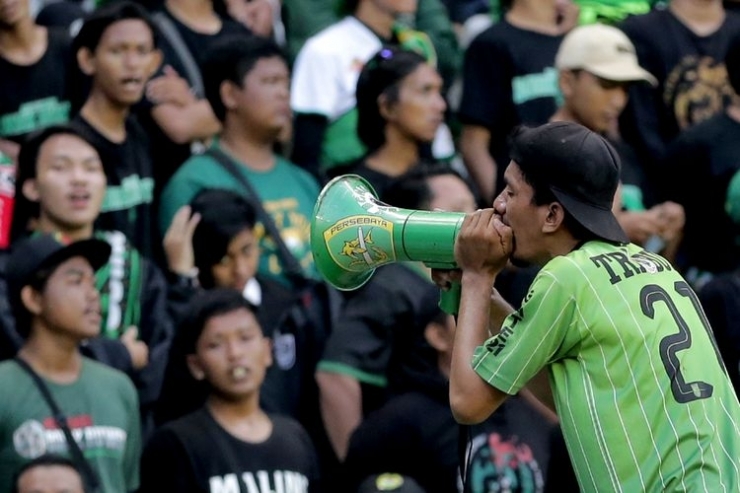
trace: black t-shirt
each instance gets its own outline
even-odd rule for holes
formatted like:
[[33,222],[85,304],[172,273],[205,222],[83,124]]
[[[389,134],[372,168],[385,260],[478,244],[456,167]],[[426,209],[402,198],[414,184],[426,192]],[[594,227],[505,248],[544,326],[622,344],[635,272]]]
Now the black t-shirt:
[[425,493],[447,493],[459,491],[459,446],[460,432],[469,441],[465,451],[469,454],[467,469],[468,492],[485,491],[542,492],[547,475],[547,466],[550,459],[549,437],[554,425],[547,422],[540,413],[520,397],[512,396],[483,423],[463,429],[456,423],[449,406],[444,383],[440,382],[442,392],[436,395],[420,392],[410,392],[389,401],[387,405],[364,419],[352,436],[346,461],[350,486],[346,491],[355,491],[350,487],[367,475],[391,470],[414,478],[424,489]]
[[708,320],[710,324],[720,352],[736,392],[740,392],[740,327],[738,323],[740,316],[740,271],[734,271],[725,273],[714,278],[701,288],[697,293]]
[[465,54],[463,72],[463,91],[458,116],[461,123],[482,126],[490,131],[490,152],[498,165],[499,183],[503,183],[502,176],[508,161],[507,137],[517,124],[539,125],[546,123],[558,107],[559,90],[554,62],[562,37],[544,34],[518,28],[503,19],[481,33],[472,41]]
[[150,152],[149,138],[133,116],[129,116],[126,121],[126,139],[121,143],[111,142],[87,122],[82,116],[78,114],[71,123],[91,142],[100,155],[107,179],[106,193],[101,212],[96,222],[96,229],[122,231],[138,250],[144,255],[157,261],[162,258],[159,237],[153,221],[154,213],[152,204],[154,192],[153,164]]
[[303,309],[303,300],[298,298],[298,294],[273,279],[258,276],[262,292],[262,302],[257,312],[257,317],[266,336],[272,338],[273,348],[273,363],[267,370],[260,396],[261,404],[266,411],[288,415],[298,420],[313,434],[318,415],[318,392],[314,378],[315,367],[324,343],[320,338],[321,330],[312,326]]
[[740,168],[740,124],[723,112],[683,132],[667,150],[664,181],[668,186],[667,197],[685,206],[686,221],[681,248],[685,264],[714,273],[732,270],[740,264],[740,248],[736,243],[737,228],[725,212],[725,203],[727,187],[731,178]]
[[73,70],[76,65],[71,48],[71,40],[66,30],[51,27],[48,31],[48,45],[45,53],[35,64],[25,66],[17,65],[0,56],[0,138],[9,139],[21,143],[26,134],[49,125],[69,122],[71,115]]
[[[151,137],[152,145],[152,154],[157,165],[156,174],[157,189],[160,190],[183,162],[191,156],[191,143],[179,144],[173,141],[164,133],[153,119],[151,114],[154,104],[145,97],[135,109],[142,125]],[[192,56],[195,62],[199,66],[203,63],[204,57],[213,44],[225,37],[235,35],[252,36],[251,32],[242,24],[228,18],[222,18],[222,27],[219,32],[212,34],[205,34],[194,31],[174,17],[165,7],[160,10],[179,34],[185,46]],[[165,35],[160,35],[160,45],[163,55],[163,64],[155,76],[162,75],[163,66],[169,65],[173,67],[182,78],[188,80],[188,73],[180,57],[170,41]]]
[[698,36],[666,9],[660,9],[641,15],[628,17],[619,26],[633,42],[641,65],[658,79],[658,85],[655,89],[645,84],[632,84],[629,101],[620,118],[620,126],[623,137],[634,146],[643,161],[649,166],[649,178],[657,183],[661,178],[658,166],[668,144],[682,131],[720,112],[732,101],[733,93],[724,68],[724,58],[730,40],[740,33],[740,15],[727,11],[725,20],[718,30],[706,36]]
[[313,444],[305,430],[295,421],[286,417],[271,415],[273,430],[269,437],[261,443],[251,443],[240,440],[229,433],[218,424],[205,407],[191,414],[164,426],[156,432],[145,447],[142,455],[139,493],[198,493],[222,491],[279,492],[297,491],[311,493],[320,492],[318,462]]
[[[169,19],[173,23],[191,54],[199,66],[203,64],[208,51],[213,44],[223,38],[236,35],[251,36],[252,34],[246,26],[229,18],[222,17],[222,27],[217,33],[207,34],[196,32],[173,16],[166,7],[161,10]],[[182,77],[186,73],[182,64],[173,49],[171,45],[164,40],[162,46],[165,63],[173,66]]]
[[388,264],[378,268],[368,282],[356,291],[349,293],[336,324],[337,329],[329,336],[319,366],[334,372],[345,373],[358,378],[363,387],[363,412],[367,414],[384,403],[392,391],[398,392],[402,390],[404,368],[419,333],[423,332],[423,328],[437,309],[439,290],[431,281],[404,264]]
[[[273,343],[273,363],[267,370],[260,394],[260,404],[265,411],[290,416],[300,421],[313,434],[318,416],[318,404],[317,389],[313,374],[322,348],[321,331],[314,329],[303,308],[303,302],[298,293],[288,289],[283,284],[258,274],[253,281],[258,285],[261,299],[256,315],[265,336],[271,338]],[[158,402],[156,419],[159,424],[181,417],[202,406],[206,398],[207,388],[194,380],[185,364],[185,356],[181,338],[176,337],[169,355],[162,393]],[[188,311],[190,301],[200,290],[194,287],[187,289],[178,287],[170,290],[170,306],[175,312],[175,325],[180,325]]]

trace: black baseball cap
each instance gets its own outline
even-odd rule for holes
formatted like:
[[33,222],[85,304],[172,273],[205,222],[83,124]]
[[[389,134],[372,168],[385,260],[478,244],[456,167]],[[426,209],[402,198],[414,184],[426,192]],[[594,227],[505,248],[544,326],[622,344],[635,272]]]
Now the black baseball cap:
[[511,159],[517,163],[528,180],[546,183],[556,198],[571,215],[585,228],[601,238],[615,243],[628,243],[629,239],[619,224],[612,211],[613,200],[620,178],[620,160],[615,149],[605,138],[581,125],[573,122],[553,122],[536,127],[520,127],[511,139]]
[[365,479],[360,485],[356,493],[425,493],[424,489],[412,478],[408,476],[395,473],[383,473],[379,474],[375,474]]
[[10,295],[14,299],[18,297],[23,287],[31,283],[33,277],[39,270],[53,268],[72,257],[81,256],[88,260],[94,270],[97,270],[108,262],[112,248],[107,242],[97,239],[89,239],[77,241],[71,241],[60,234],[39,233],[29,236],[18,241],[13,247],[9,258],[6,276]]

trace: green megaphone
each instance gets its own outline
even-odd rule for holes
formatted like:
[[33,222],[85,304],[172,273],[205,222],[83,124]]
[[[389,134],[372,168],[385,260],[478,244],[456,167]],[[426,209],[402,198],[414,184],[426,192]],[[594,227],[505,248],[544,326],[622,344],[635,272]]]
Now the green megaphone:
[[[377,267],[394,262],[419,261],[432,268],[452,269],[457,267],[454,258],[455,239],[465,216],[465,213],[415,210],[394,207],[380,201],[373,187],[360,175],[346,174],[335,178],[325,185],[316,202],[310,228],[310,241],[315,265],[324,279],[338,290],[347,291],[358,289],[369,280]],[[460,286],[456,282],[450,290],[441,292],[440,306],[446,313],[456,315],[459,306]]]

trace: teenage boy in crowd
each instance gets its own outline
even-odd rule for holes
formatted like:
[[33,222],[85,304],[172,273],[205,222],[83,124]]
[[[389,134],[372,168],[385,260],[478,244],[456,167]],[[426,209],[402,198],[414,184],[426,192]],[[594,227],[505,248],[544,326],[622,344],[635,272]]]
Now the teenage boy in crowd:
[[[206,142],[220,131],[221,126],[205,97],[201,67],[212,43],[233,35],[248,37],[252,35],[248,28],[218,10],[218,0],[166,0],[152,13],[152,19],[159,27],[163,62],[161,68],[148,84],[145,97],[137,109],[140,120],[151,137],[152,151],[156,163],[155,176],[156,186],[159,191],[180,165],[190,157],[192,151],[199,151]],[[249,6],[258,3],[239,0],[240,5]]]
[[161,62],[161,54],[157,49],[157,34],[146,10],[138,4],[123,1],[108,4],[94,10],[85,20],[74,41],[74,49],[81,72],[91,78],[91,90],[78,115],[74,118],[73,123],[94,146],[100,155],[108,180],[108,187],[98,223],[102,228],[122,231],[145,256],[152,256],[161,251],[152,219],[154,215],[152,204],[154,187],[153,164],[147,135],[131,112],[131,108],[141,100],[147,82]]
[[[578,123],[609,139],[619,153],[621,161],[620,185],[616,199],[616,216],[631,241],[656,251],[675,263],[679,245],[683,237],[684,213],[682,206],[674,202],[654,203],[654,194],[635,152],[615,134],[618,119],[628,101],[629,86],[637,83],[654,84],[656,78],[639,66],[634,47],[628,37],[618,28],[601,24],[577,26],[565,36],[556,55],[555,64],[558,71],[558,80],[563,102],[550,121],[569,121]],[[655,240],[659,246],[653,247]]]
[[[101,322],[100,296],[95,286],[95,271],[107,262],[112,249],[106,242],[96,239],[82,240],[65,245],[59,241],[60,235],[40,234],[23,239],[14,245],[7,274],[10,301],[19,330],[27,337],[18,355],[43,381],[62,413],[85,458],[106,492],[131,492],[137,489],[141,441],[137,395],[130,379],[123,373],[81,355],[80,344],[99,335]],[[70,454],[68,444],[55,415],[33,379],[15,359],[0,363],[0,424],[0,491],[10,491],[13,473],[26,462],[46,453]]]
[[209,393],[199,409],[160,428],[148,443],[142,456],[142,482],[139,493],[223,491],[262,491],[320,493],[318,460],[310,437],[297,421],[289,417],[268,413],[260,406],[260,393],[267,368],[273,363],[270,340],[264,335],[255,315],[255,308],[239,291],[223,288],[203,292],[196,297],[178,335],[182,340],[182,354],[172,356],[184,359],[194,378],[204,384]]
[[[308,276],[317,277],[309,245],[309,227],[314,205],[319,193],[319,185],[311,175],[274,152],[274,146],[285,126],[290,124],[291,115],[289,106],[290,78],[288,67],[281,49],[271,40],[253,36],[248,38],[236,37],[225,39],[215,45],[203,67],[206,95],[217,116],[223,123],[223,130],[209,151],[202,155],[193,156],[183,164],[163,190],[159,213],[161,232],[168,228],[177,210],[188,203],[202,190],[208,188],[223,188],[245,195],[249,194],[240,180],[226,169],[215,156],[231,161],[239,173],[258,193],[263,207],[271,216],[284,242]],[[262,250],[259,272],[287,282],[276,246],[260,224],[256,233]]]
[[[109,243],[112,249],[110,257],[96,273],[96,285],[101,294],[101,336],[86,342],[82,349],[86,355],[127,373],[138,389],[145,435],[153,429],[152,410],[159,396],[173,329],[167,309],[168,291],[167,280],[159,269],[136,250],[121,232],[100,230],[94,227],[106,190],[106,178],[100,158],[94,147],[74,128],[67,126],[51,126],[35,134],[22,146],[19,158],[20,171],[16,185],[17,206],[14,218],[21,224],[35,224],[32,230],[18,230],[18,237],[43,233],[59,233],[71,241],[80,241],[95,237]],[[14,327],[12,316],[4,316],[5,327]],[[13,267],[6,264],[5,269],[9,271]],[[8,263],[7,255],[1,259]],[[24,327],[17,327],[19,333]]]
[[[188,206],[183,207],[176,215],[164,241],[170,271],[180,273],[197,272],[196,282],[171,286],[170,296],[177,326],[188,312],[189,304],[201,291],[219,288],[230,288],[238,291],[257,308],[256,316],[266,336],[272,340],[273,363],[268,369],[260,392],[261,406],[268,412],[275,412],[295,417],[313,434],[321,431],[318,413],[318,398],[313,373],[323,342],[323,331],[310,316],[299,293],[291,290],[279,282],[256,271],[261,254],[255,232],[256,214],[253,206],[238,193],[220,189],[207,189],[200,192]],[[170,358],[161,397],[158,404],[157,418],[159,423],[180,417],[200,407],[204,398],[203,388],[194,381],[182,359]],[[171,352],[178,352],[179,348],[173,347]]]

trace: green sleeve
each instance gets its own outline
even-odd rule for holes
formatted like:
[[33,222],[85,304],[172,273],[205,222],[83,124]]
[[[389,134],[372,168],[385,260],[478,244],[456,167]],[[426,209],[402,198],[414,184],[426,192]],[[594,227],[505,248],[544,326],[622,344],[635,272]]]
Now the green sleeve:
[[499,333],[477,349],[473,359],[473,367],[480,376],[500,390],[509,394],[515,394],[546,365],[568,353],[579,340],[577,332],[571,330],[572,322],[576,318],[576,301],[572,294],[574,290],[557,281],[549,272],[541,271],[533,282],[522,306],[506,318]]

